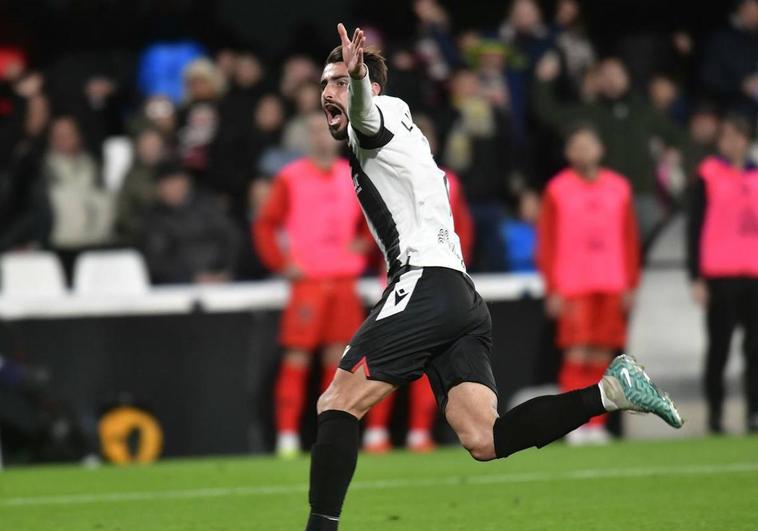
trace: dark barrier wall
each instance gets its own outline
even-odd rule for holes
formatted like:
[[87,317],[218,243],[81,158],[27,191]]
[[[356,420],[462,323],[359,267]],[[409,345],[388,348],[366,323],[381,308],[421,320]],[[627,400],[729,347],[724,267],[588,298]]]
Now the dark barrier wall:
[[[152,411],[165,431],[164,455],[173,456],[258,452],[269,449],[273,436],[271,432],[271,389],[279,355],[277,344],[278,312],[220,313],[196,313],[184,315],[153,315],[147,316],[14,321],[9,325],[29,362],[48,366],[52,374],[52,392],[70,404],[81,418],[94,420],[104,407],[126,397]],[[539,381],[544,369],[539,352],[544,349],[544,320],[541,300],[525,300],[490,303],[496,350],[492,365],[501,391],[501,406],[519,389]]]

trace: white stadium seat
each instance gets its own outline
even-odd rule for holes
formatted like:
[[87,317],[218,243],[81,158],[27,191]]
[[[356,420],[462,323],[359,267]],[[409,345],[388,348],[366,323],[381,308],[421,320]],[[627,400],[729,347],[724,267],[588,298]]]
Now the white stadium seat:
[[108,191],[115,193],[119,191],[123,183],[123,181],[132,164],[133,158],[133,145],[129,138],[119,136],[106,139],[103,144],[103,177],[105,186]]
[[116,251],[91,251],[83,253],[78,257],[74,267],[73,284],[73,291],[79,295],[143,295],[149,291],[149,279],[147,269],[142,255],[135,250],[120,250]]
[[3,286],[0,292],[4,297],[54,297],[63,295],[66,291],[65,278],[62,266],[59,259],[53,252],[31,251],[29,252],[13,252],[5,254],[0,257],[0,278]]

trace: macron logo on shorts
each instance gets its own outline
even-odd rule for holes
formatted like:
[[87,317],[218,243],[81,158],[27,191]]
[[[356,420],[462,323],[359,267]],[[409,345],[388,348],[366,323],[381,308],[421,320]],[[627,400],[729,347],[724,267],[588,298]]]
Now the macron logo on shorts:
[[404,289],[404,288],[401,287],[396,290],[394,294],[395,296],[395,305],[397,306],[404,298],[408,296],[409,292]]
[[397,314],[405,310],[408,305],[418,280],[422,277],[423,269],[418,269],[409,271],[403,274],[397,282],[392,293],[387,297],[383,306],[376,318],[377,321]]

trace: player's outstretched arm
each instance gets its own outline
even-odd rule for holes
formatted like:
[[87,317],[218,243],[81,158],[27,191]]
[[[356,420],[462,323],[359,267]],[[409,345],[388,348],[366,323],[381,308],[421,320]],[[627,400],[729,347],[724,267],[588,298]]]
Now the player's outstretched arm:
[[381,127],[381,115],[372,101],[373,95],[367,68],[363,61],[365,38],[363,31],[356,27],[351,41],[344,26],[341,22],[337,27],[342,46],[342,56],[350,77],[348,114],[352,127],[365,135],[371,136],[377,134]]

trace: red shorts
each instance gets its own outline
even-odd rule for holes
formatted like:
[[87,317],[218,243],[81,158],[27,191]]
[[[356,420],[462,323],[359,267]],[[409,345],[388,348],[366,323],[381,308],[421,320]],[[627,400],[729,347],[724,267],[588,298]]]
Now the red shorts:
[[593,293],[593,294],[565,297],[564,306],[558,321],[558,345],[563,348],[582,346],[590,346],[611,349],[615,349],[624,347],[626,340],[627,317],[623,305],[623,296],[619,293]]
[[313,350],[321,345],[339,343],[348,343],[364,319],[364,308],[356,290],[356,283],[353,277],[325,279],[304,279],[292,283],[289,303],[283,313],[281,324],[280,341],[285,348],[293,348],[307,350]]

